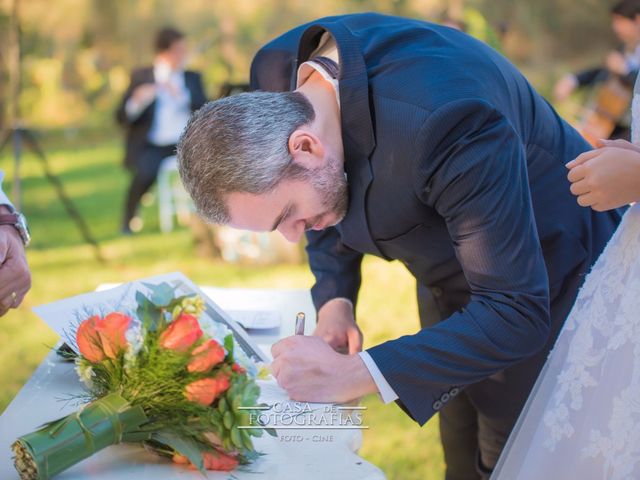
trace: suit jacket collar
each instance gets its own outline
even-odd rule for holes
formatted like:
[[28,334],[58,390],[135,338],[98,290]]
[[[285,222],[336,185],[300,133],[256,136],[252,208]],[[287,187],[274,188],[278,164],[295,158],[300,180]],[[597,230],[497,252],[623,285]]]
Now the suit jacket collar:
[[[366,192],[373,178],[369,157],[375,149],[375,138],[369,102],[369,91],[367,70],[358,40],[341,24],[335,21],[313,23],[302,35],[299,44],[297,59],[294,71],[307,60],[316,47],[323,33],[328,30],[336,41],[340,59],[339,89],[341,108],[341,124],[345,161],[345,170],[348,180],[350,199],[348,213],[341,223],[336,227],[341,234],[343,242],[354,250],[382,255],[372,239],[369,230],[366,215]],[[296,74],[291,79],[295,83]]]
[[[307,61],[318,44],[320,38],[325,31],[329,31],[336,41],[340,58],[340,70],[339,79],[341,104],[349,106],[342,111],[343,139],[349,139],[357,150],[368,157],[375,147],[375,139],[369,105],[369,97],[367,71],[358,41],[342,24],[335,22],[320,22],[309,27],[303,34],[300,41],[295,71],[297,71],[298,65]],[[291,78],[295,85],[295,74]]]

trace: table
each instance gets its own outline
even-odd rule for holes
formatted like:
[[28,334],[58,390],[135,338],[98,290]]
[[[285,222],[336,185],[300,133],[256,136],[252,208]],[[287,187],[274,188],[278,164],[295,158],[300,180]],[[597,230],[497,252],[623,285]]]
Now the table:
[[[386,478],[381,470],[356,455],[361,443],[361,430],[325,428],[321,430],[305,429],[299,430],[279,429],[277,438],[266,435],[254,441],[257,449],[266,454],[244,471],[238,470],[230,473],[218,472],[207,472],[207,478],[214,479],[260,480],[285,479],[379,480]],[[51,351],[0,417],[0,480],[13,480],[19,478],[12,464],[10,445],[18,436],[32,431],[42,424],[75,411],[78,407],[59,400],[79,391],[81,387],[72,364],[63,362]],[[171,463],[133,445],[116,445],[103,450],[56,477],[61,480],[95,479],[100,480],[142,480],[197,479],[202,477],[199,473]],[[202,287],[203,291],[223,308],[235,307],[240,299],[252,308],[261,309],[273,308],[280,313],[281,323],[280,328],[263,331],[249,331],[250,335],[269,356],[270,344],[293,333],[296,312],[303,311],[307,313],[306,334],[311,333],[315,322],[313,306],[308,290],[244,290]],[[261,401],[285,400],[282,391],[272,383],[264,385]],[[311,404],[321,409],[323,405]]]

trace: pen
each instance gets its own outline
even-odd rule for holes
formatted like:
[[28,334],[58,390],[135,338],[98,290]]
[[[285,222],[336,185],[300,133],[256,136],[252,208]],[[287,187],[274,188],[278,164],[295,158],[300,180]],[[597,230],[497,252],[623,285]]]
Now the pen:
[[304,335],[305,323],[305,314],[304,312],[300,312],[296,315],[295,328],[295,335]]

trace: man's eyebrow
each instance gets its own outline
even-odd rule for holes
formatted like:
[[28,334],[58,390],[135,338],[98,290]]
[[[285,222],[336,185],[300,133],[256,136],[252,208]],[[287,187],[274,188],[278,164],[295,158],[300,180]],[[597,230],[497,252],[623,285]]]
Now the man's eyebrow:
[[270,231],[272,232],[276,230],[279,225],[283,220],[289,212],[291,208],[291,204],[286,204],[281,213],[276,219]]

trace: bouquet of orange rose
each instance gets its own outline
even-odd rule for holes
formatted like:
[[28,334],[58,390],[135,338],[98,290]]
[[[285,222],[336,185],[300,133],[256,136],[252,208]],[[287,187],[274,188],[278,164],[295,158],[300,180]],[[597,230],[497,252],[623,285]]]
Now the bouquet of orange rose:
[[231,334],[225,336],[221,344],[203,333],[198,320],[204,307],[202,299],[196,295],[176,297],[173,289],[167,283],[148,286],[152,294],[148,297],[140,292],[136,293],[137,310],[131,315],[119,312],[89,316],[78,325],[75,334],[79,354],[75,359],[77,372],[87,387],[87,404],[75,413],[47,424],[36,431],[21,437],[13,444],[15,466],[22,479],[48,479],[107,446],[123,442],[143,443],[145,447],[178,463],[190,464],[201,470],[232,470],[240,464],[248,463],[261,455],[253,448],[252,437],[261,437],[263,429],[250,426],[249,418],[252,414],[257,416],[256,404],[260,392],[254,377],[234,359],[234,351],[241,355],[240,348]]

